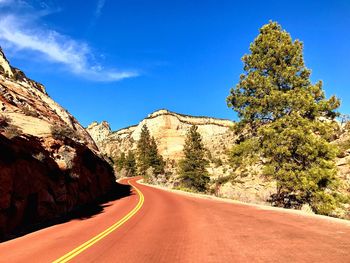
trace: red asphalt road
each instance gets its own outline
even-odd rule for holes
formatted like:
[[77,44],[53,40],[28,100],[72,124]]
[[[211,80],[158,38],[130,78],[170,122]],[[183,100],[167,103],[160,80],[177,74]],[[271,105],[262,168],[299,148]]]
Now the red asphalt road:
[[[73,262],[168,262],[311,262],[350,262],[350,225],[316,217],[312,217],[273,210],[265,210],[249,206],[182,195],[138,184],[135,179],[131,180],[143,194],[145,199],[142,208],[122,226],[71,260]],[[108,203],[103,212],[87,219],[81,220],[74,220],[37,231],[22,237],[5,242],[0,244],[0,262],[51,262],[59,258],[106,229],[122,218],[135,207],[138,201],[138,196],[135,191],[131,196]]]

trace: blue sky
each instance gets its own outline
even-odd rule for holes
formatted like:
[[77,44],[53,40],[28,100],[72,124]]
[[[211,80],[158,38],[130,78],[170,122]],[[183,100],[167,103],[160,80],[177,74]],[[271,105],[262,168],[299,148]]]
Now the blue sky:
[[312,70],[312,81],[323,80],[327,96],[335,94],[342,99],[341,113],[350,113],[350,12],[350,1],[236,1],[214,0],[210,1],[178,0],[174,1],[130,0],[126,1],[112,0],[61,0],[33,1],[15,0],[0,0],[0,43],[12,64],[21,69],[30,77],[44,84],[50,96],[71,112],[85,126],[94,121],[109,120],[113,129],[118,129],[138,122],[150,113],[161,108],[192,115],[203,115],[221,118],[235,119],[234,111],[227,108],[225,100],[231,87],[235,85],[242,70],[241,57],[248,52],[249,45],[257,35],[259,28],[270,20],[278,21],[293,37],[303,41],[306,65]]

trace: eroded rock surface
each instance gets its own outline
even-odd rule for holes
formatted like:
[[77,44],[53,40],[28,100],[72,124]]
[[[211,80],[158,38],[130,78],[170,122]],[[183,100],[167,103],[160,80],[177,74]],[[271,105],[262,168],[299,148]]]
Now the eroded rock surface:
[[77,207],[94,201],[109,192],[114,185],[115,181],[113,170],[109,164],[103,159],[91,137],[72,115],[49,97],[45,90],[44,86],[26,77],[24,73],[12,67],[0,48],[0,239],[15,230],[19,230],[24,227],[46,221],[68,213]]
[[143,125],[147,126],[151,135],[156,139],[159,152],[164,158],[177,161],[183,157],[183,147],[187,132],[191,125],[198,125],[198,130],[202,136],[204,144],[208,151],[217,156],[222,156],[224,153],[233,142],[234,136],[231,130],[235,124],[232,121],[206,117],[197,117],[184,115],[165,110],[160,110],[153,113],[136,125],[112,132],[107,122],[103,122],[99,124],[95,122],[90,125],[87,130],[93,138],[102,152],[115,159],[121,152],[126,152],[129,150],[135,150],[137,142],[139,139]]

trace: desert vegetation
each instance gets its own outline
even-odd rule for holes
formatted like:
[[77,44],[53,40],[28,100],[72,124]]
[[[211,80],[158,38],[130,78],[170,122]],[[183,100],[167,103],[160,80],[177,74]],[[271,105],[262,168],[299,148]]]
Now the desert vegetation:
[[0,132],[2,132],[7,138],[11,139],[17,137],[21,135],[21,130],[16,126],[11,123],[11,119],[8,117],[4,115],[0,115]]
[[77,133],[71,128],[67,126],[56,125],[52,125],[51,128],[52,137],[58,140],[63,140],[70,139],[74,140],[78,139]]
[[124,152],[123,151],[120,155],[115,161],[116,169],[118,173],[120,173],[122,177],[131,177],[137,175],[137,166],[136,159],[135,155],[133,151],[129,150],[126,156]]
[[3,129],[9,126],[10,120],[7,116],[3,115],[0,115],[0,129]]

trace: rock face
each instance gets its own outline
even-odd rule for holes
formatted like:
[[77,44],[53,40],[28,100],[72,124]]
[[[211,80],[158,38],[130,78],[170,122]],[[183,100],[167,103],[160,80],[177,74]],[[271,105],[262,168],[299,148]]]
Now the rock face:
[[[196,117],[179,114],[165,110],[159,110],[149,115],[137,125],[129,127],[113,132],[107,122],[98,123],[94,122],[86,129],[95,141],[101,151],[107,156],[114,160],[120,156],[121,152],[125,153],[129,150],[136,150],[136,144],[139,139],[142,126],[147,125],[151,135],[154,136],[157,142],[159,152],[169,164],[173,160],[176,162],[183,157],[183,148],[187,132],[191,125],[197,125],[202,137],[204,145],[208,150],[208,154],[207,158],[211,161],[209,166],[208,171],[212,179],[230,176],[232,172],[232,168],[227,163],[227,151],[231,148],[234,143],[236,136],[232,129],[236,123],[231,121],[205,117]],[[276,189],[275,183],[267,180],[258,172],[253,175],[238,178],[234,182],[230,182],[219,185],[214,184],[210,187],[216,195],[248,202],[266,204],[268,199],[271,194],[275,193]],[[176,166],[172,170],[173,175],[165,181],[171,187],[175,184],[177,175]]]
[[104,121],[99,124],[100,123],[96,122],[91,123],[87,129],[88,133],[89,133],[97,144],[99,145],[103,144],[101,143],[106,140],[108,136],[112,133],[109,123],[105,121]]
[[0,49],[0,72],[1,74],[9,76],[9,77],[13,77],[13,74],[12,69],[1,48]]
[[149,115],[137,125],[129,127],[113,132],[111,130],[107,122],[103,122],[99,124],[95,122],[88,126],[87,130],[102,152],[113,159],[117,158],[121,152],[126,152],[129,150],[135,150],[143,125],[147,126],[152,136],[156,139],[159,152],[165,159],[177,161],[183,157],[183,147],[187,132],[191,125],[197,125],[203,139],[203,143],[210,153],[217,156],[222,156],[226,150],[232,145],[234,138],[231,128],[234,126],[234,122],[228,120],[224,120],[206,117],[196,117],[179,114],[165,110],[159,110]]
[[26,226],[46,221],[67,213],[79,206],[93,201],[107,193],[113,187],[115,180],[112,168],[101,156],[95,143],[90,136],[75,118],[48,96],[43,85],[27,78],[23,72],[10,66],[1,49],[0,50],[0,187],[0,238],[12,232]]

